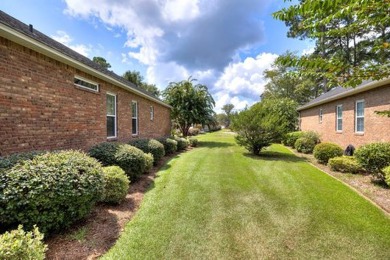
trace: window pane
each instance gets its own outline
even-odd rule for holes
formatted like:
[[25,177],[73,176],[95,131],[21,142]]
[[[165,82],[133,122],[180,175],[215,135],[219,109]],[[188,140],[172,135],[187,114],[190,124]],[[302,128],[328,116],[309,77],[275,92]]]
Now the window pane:
[[132,134],[137,134],[137,119],[134,119],[133,117],[132,122]]
[[110,137],[116,136],[115,129],[115,117],[109,116],[107,116],[107,136]]
[[107,95],[107,115],[115,115],[115,96],[109,95]]
[[342,117],[342,108],[343,107],[339,106],[337,108],[337,117],[340,118]]
[[138,103],[134,102],[132,104],[132,117],[135,118],[137,117],[137,104]]
[[357,132],[364,132],[364,118],[357,118]]
[[340,131],[342,130],[342,119],[338,119],[337,122],[337,130]]
[[359,102],[355,105],[357,106],[356,109],[357,116],[364,116],[364,102]]

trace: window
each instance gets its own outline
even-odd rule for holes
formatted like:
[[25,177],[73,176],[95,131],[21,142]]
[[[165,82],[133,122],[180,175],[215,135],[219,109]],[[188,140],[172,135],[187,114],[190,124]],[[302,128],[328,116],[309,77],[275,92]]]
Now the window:
[[342,111],[343,113],[342,105],[337,105],[336,108],[336,131],[341,132],[342,130],[343,125],[341,124],[343,123],[342,118]]
[[138,133],[138,106],[137,101],[132,101],[132,135],[137,135]]
[[154,107],[152,106],[150,106],[150,120],[153,121],[154,119]]
[[358,100],[357,102],[356,100],[355,117],[355,132],[359,133],[363,133],[364,131],[364,109],[365,103],[364,105],[364,100]]
[[116,114],[116,105],[117,101],[116,99],[116,95],[107,93],[106,97],[107,115],[107,137],[110,138],[115,138],[117,135]]
[[322,123],[323,117],[323,112],[322,108],[320,109],[319,110],[319,123]]
[[74,80],[74,84],[79,87],[83,88],[97,92],[99,91],[99,86],[98,84],[91,81],[89,81],[80,77],[76,76],[75,76]]

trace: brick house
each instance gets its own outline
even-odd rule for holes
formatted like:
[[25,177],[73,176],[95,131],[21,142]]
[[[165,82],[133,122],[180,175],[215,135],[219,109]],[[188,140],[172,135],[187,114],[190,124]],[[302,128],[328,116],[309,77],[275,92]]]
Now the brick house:
[[338,87],[322,95],[297,109],[300,115],[300,129],[303,131],[313,130],[319,133],[323,142],[333,142],[339,144],[342,148],[346,148],[350,144],[358,147],[364,144],[375,142],[390,142],[390,118],[376,114],[375,111],[379,111],[390,110],[390,79],[378,81],[373,81],[365,82],[355,88],[346,88]]
[[125,142],[133,138],[152,137],[156,138],[169,135],[171,127],[170,114],[171,107],[149,93],[141,89],[112,72],[105,69],[96,63],[41,33],[33,28],[0,11],[0,155],[5,155],[17,152],[48,149],[87,149],[95,144],[109,140]]

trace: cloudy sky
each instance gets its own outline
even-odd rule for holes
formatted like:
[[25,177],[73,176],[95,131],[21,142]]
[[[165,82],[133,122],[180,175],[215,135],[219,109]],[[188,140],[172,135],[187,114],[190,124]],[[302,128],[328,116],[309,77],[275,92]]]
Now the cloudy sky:
[[223,105],[229,103],[234,104],[236,109],[241,109],[258,101],[266,83],[263,77],[263,71],[269,67],[277,56],[288,50],[295,51],[299,54],[311,49],[311,42],[304,42],[286,37],[287,29],[283,22],[272,19],[272,13],[287,5],[281,0],[96,0],[92,1],[80,0],[1,0],[0,9],[27,24],[33,24],[34,28],[88,57],[102,56],[111,64],[114,72],[121,75],[128,70],[139,70],[148,83],[156,84],[162,91],[171,81],[180,81],[192,76],[200,83],[207,85],[216,102],[217,113]]

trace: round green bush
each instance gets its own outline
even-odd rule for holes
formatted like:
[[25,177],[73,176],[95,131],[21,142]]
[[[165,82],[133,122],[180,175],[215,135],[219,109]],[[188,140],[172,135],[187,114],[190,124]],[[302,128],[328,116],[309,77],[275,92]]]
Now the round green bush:
[[312,153],[314,148],[316,144],[315,141],[309,138],[303,137],[301,137],[297,139],[294,145],[295,149],[299,152],[306,153],[304,154]]
[[343,155],[343,149],[338,145],[334,143],[319,143],[321,144],[317,144],[314,148],[313,154],[319,163],[326,164],[327,164],[330,158],[338,157]]
[[287,146],[293,147],[294,148],[295,143],[297,139],[303,136],[303,132],[301,131],[294,131],[296,132],[291,132],[285,135],[284,139],[282,141],[283,144]]
[[190,146],[195,147],[199,146],[198,145],[198,139],[192,137],[190,138],[189,139]]
[[357,173],[361,171],[361,167],[353,156],[340,156],[338,157],[330,158],[328,162],[328,164],[333,171],[336,171],[346,173],[353,173],[353,174]]
[[383,175],[384,173],[384,178],[387,185],[390,186],[390,166],[385,167],[383,170],[382,168]]
[[4,157],[0,157],[0,169],[9,169],[11,168],[18,163],[26,160],[30,160],[34,158],[39,155],[41,155],[47,153],[46,151],[29,151],[31,152],[26,152],[14,154]]
[[43,242],[44,235],[39,232],[38,228],[34,224],[33,230],[29,232],[25,232],[22,225],[18,225],[18,229],[6,232],[0,236],[0,259],[5,260],[28,260],[32,259],[37,260],[43,260],[45,257],[45,253],[47,250],[47,246]]
[[129,144],[136,147],[140,149],[145,153],[151,153],[153,156],[154,161],[154,165],[158,165],[157,164],[165,154],[165,152],[164,145],[158,141],[154,139],[136,139],[138,140],[133,140],[129,142]]
[[88,152],[91,157],[95,158],[102,163],[103,166],[108,166],[115,165],[116,163],[115,154],[120,144],[115,142],[105,142],[96,145],[90,148],[89,152]]
[[7,225],[19,223],[30,229],[36,224],[44,233],[55,230],[59,230],[66,227],[89,214],[95,203],[100,200],[102,195],[104,182],[101,164],[93,158],[89,157],[84,153],[76,151],[64,151],[56,153],[49,153],[38,156],[31,160],[24,161],[16,165],[11,169],[0,174],[0,223]]
[[141,174],[145,172],[146,162],[145,155],[144,157],[144,152],[136,147],[126,144],[120,144],[117,151],[115,154],[115,160],[116,164],[124,170],[126,174],[130,179],[132,181],[136,180]]
[[390,165],[390,143],[386,142],[380,142],[378,143],[373,143],[362,146],[356,150],[354,154],[359,164],[366,170],[371,173],[380,175],[378,177],[384,178],[381,172],[382,169]]
[[170,138],[161,138],[157,140],[164,145],[164,149],[166,154],[172,154],[176,152],[177,150],[177,145],[178,145],[177,141]]
[[304,130],[302,138],[303,137],[310,139],[316,144],[320,143],[320,137],[318,133],[314,131],[305,131]]
[[145,158],[145,172],[149,172],[152,169],[154,160],[153,155],[150,153],[146,153],[144,154]]
[[119,204],[126,196],[128,192],[130,182],[125,173],[120,167],[116,166],[109,166],[103,167],[104,185],[104,193],[101,202],[116,204]]
[[175,141],[177,141],[177,151],[180,151],[186,149],[188,147],[189,143],[187,139],[178,137],[175,137]]

